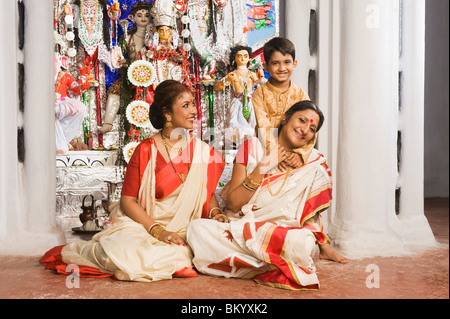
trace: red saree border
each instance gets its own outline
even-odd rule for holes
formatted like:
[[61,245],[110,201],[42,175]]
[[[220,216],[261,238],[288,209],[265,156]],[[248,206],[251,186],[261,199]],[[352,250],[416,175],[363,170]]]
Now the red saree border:
[[300,221],[300,226],[303,226],[306,221],[311,218],[316,214],[322,211],[327,208],[331,205],[332,197],[332,187],[331,183],[326,183],[328,184],[323,185],[317,190],[312,192],[310,196],[307,200],[304,207]]
[[[73,272],[67,272],[66,270],[68,265],[62,259],[61,251],[65,245],[61,245],[52,248],[48,251],[40,258],[39,263],[45,267],[45,269],[54,270],[58,273],[64,275],[69,275]],[[87,266],[77,265],[78,269],[77,276],[81,277],[94,278],[104,278],[113,277],[113,274],[109,273],[102,273],[99,269]]]
[[267,230],[265,230],[265,237],[263,243],[261,244],[262,250],[263,260],[272,265],[276,266],[276,269],[270,270],[261,274],[256,275],[251,278],[261,284],[281,288],[293,290],[310,290],[319,289],[319,285],[315,284],[306,286],[302,285],[295,272],[294,267],[308,274],[312,274],[311,270],[301,267],[282,257],[284,248],[286,234],[290,229],[299,229],[295,227],[284,227],[273,225]]

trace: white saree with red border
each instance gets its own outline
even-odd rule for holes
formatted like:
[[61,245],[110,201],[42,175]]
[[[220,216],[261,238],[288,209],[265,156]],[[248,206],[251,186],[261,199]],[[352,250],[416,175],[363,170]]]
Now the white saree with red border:
[[[328,239],[323,230],[320,214],[330,206],[332,198],[332,187],[331,174],[323,155],[314,149],[305,165],[289,172],[288,177],[283,172],[266,177],[261,185],[250,200],[241,210],[244,215],[242,218],[232,218],[231,223],[220,223],[213,220],[201,219],[192,221],[187,230],[187,239],[194,253],[193,265],[202,273],[218,276],[252,279],[261,284],[293,290],[318,289],[319,283],[312,257],[315,253],[316,243],[327,243]],[[248,152],[247,175],[255,168],[261,151],[261,147],[255,147]],[[276,193],[285,182],[280,193]]]

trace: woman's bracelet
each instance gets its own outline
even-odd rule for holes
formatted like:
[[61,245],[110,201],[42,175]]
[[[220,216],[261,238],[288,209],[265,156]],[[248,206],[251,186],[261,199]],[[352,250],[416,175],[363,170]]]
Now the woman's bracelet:
[[262,181],[260,182],[256,182],[251,179],[250,175],[248,176],[247,176],[246,180],[246,184],[252,187],[253,188],[257,188],[261,186],[262,185]]
[[262,184],[262,182],[256,183],[258,182],[253,181],[249,175],[244,181],[242,184],[246,189],[252,191],[256,191]]
[[217,210],[221,211],[220,212],[221,214],[222,212],[223,211],[219,208],[221,207],[215,207],[210,210],[208,215],[209,219],[213,218],[211,216],[212,211]]
[[254,192],[258,189],[257,188],[253,188],[246,183],[246,179],[242,184],[243,187],[248,190]]
[[154,225],[151,225],[148,231],[148,233],[152,236],[157,239],[159,239],[159,235],[165,230],[160,224],[156,223],[152,224]]

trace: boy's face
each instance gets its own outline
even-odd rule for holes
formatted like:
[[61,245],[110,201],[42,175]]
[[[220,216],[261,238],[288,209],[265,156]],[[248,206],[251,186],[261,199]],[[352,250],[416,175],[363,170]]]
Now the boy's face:
[[290,54],[285,55],[278,51],[275,51],[272,55],[269,61],[263,64],[264,69],[269,73],[270,73],[271,77],[275,84],[285,84],[289,82],[291,76],[297,65],[297,61],[294,61]]

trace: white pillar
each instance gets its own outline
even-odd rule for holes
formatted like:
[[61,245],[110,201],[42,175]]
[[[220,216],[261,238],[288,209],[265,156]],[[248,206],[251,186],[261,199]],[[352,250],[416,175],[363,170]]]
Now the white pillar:
[[[1,85],[0,83],[2,111],[7,116],[1,118],[2,135],[1,172],[2,176],[1,193],[7,192],[8,196],[1,199],[1,215],[2,225],[0,229],[1,254],[28,255],[40,255],[53,246],[65,243],[63,232],[56,228],[55,215],[56,191],[55,193],[56,177],[54,123],[54,90],[53,27],[52,2],[47,0],[25,0],[25,44],[22,52],[18,48],[16,35],[18,23],[17,0],[1,1],[0,9],[1,19],[5,26],[0,29],[0,41],[9,45],[2,45],[0,60],[2,64]],[[17,106],[17,63],[21,59],[25,68],[25,109],[22,122]],[[25,140],[25,160],[23,164],[17,163],[17,138],[13,138],[19,124],[23,125]],[[9,152],[4,152],[4,144]],[[7,69],[2,69],[4,63]],[[8,110],[3,110],[6,105]]]
[[286,28],[285,33],[287,38],[292,41],[296,49],[296,60],[298,61],[298,65],[291,78],[294,83],[300,87],[306,92],[308,92],[308,76],[311,65],[311,60],[309,48],[309,28],[311,5],[311,0],[286,0],[285,5],[285,22]]
[[401,161],[398,184],[400,190],[399,217],[404,227],[404,236],[410,244],[418,246],[434,244],[435,240],[424,213],[424,104],[425,54],[425,0],[403,0],[402,13],[402,34],[400,64],[400,69],[402,73],[401,95],[402,107],[400,113],[399,129],[402,133]]
[[[397,134],[399,117],[398,108],[399,35],[399,2],[390,0],[346,0],[340,2],[340,22],[341,28],[340,49],[340,92],[339,137],[336,178],[336,212],[331,221],[330,228],[330,236],[343,254],[352,258],[382,255],[400,255],[408,252],[412,247],[405,237],[405,226],[395,214],[395,193],[398,175],[397,168]],[[412,198],[414,204],[423,202],[422,194],[418,194],[421,198]],[[423,91],[423,77],[417,81],[421,81]]]
[[18,42],[16,28],[11,28],[16,25],[16,1],[0,1],[0,47],[0,150],[0,231],[1,249],[3,249],[4,243],[9,233],[17,231],[19,223],[20,217],[18,213],[21,209],[19,198],[20,176],[22,166],[18,162],[17,140],[18,118],[17,75],[17,45],[13,45]]

